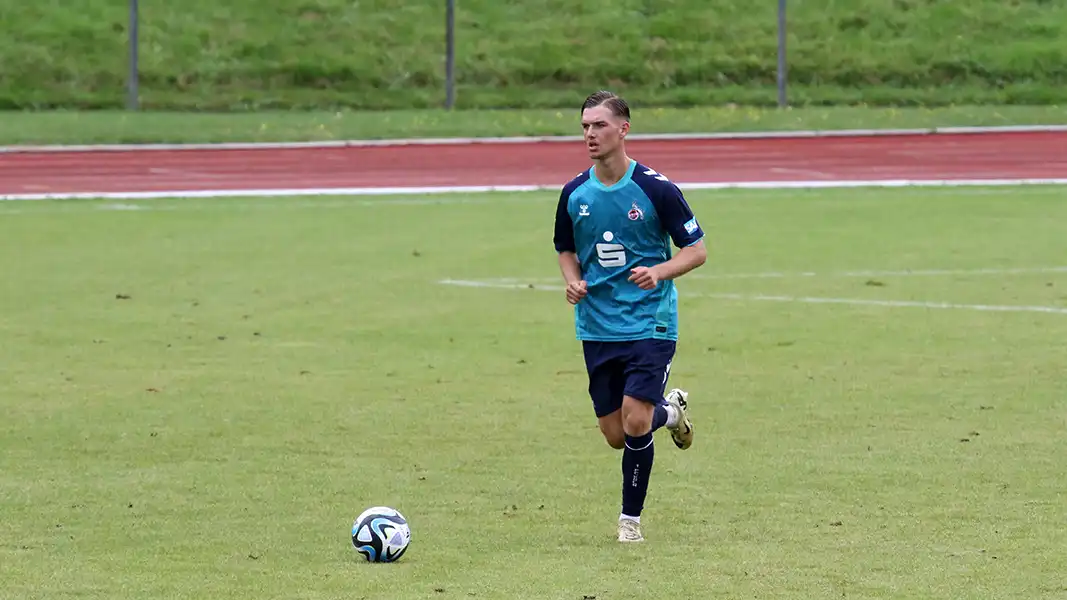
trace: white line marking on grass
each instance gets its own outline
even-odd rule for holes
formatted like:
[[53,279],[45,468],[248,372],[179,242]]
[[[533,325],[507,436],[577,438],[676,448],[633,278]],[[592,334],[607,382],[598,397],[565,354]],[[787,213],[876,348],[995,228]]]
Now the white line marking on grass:
[[[112,192],[73,192],[0,194],[0,201],[30,201],[84,199],[113,199],[117,200],[185,198],[336,196],[434,195],[443,194],[509,193],[547,191],[558,192],[560,185],[530,185],[471,186],[364,187],[251,189],[134,191]],[[1067,178],[1018,179],[900,180],[800,181],[777,181],[701,182],[679,183],[678,187],[684,190],[762,189],[767,190],[794,189],[934,187],[1014,186],[1031,185],[1067,185]]]
[[725,299],[745,301],[762,301],[791,302],[817,304],[837,304],[863,306],[906,307],[938,309],[956,309],[982,311],[1007,312],[1031,312],[1061,314],[1067,314],[1067,308],[1061,307],[1009,305],[996,305],[966,304],[939,302],[863,299],[789,296],[738,294],[727,294],[723,293],[711,294],[696,293],[695,295],[720,299]]
[[[952,269],[914,269],[892,270],[868,270],[813,272],[776,272],[724,273],[693,273],[686,275],[686,279],[722,280],[812,278],[821,277],[835,278],[870,277],[929,277],[1006,275],[1067,273],[1067,266],[1043,267]],[[522,281],[555,282],[559,278],[535,278],[529,279],[507,278],[499,278],[486,281],[513,283]]]
[[[1067,307],[968,304],[939,302],[866,299],[775,295],[719,293],[706,293],[687,291],[686,295],[706,298],[745,301],[766,301],[817,304],[835,304],[860,306],[902,307],[936,309],[951,309],[998,312],[1031,312],[1067,315]],[[563,291],[565,287],[558,285],[549,285],[471,280],[444,279],[437,283],[447,285],[481,288],[510,289],[530,289],[538,291]]]
[[1067,266],[1055,266],[1053,267],[952,269],[876,270],[843,271],[837,272],[771,272],[749,273],[726,273],[718,274],[694,273],[686,276],[690,278],[705,279],[750,279],[832,277],[925,277],[983,275],[1047,274],[1052,273],[1067,273]]
[[528,283],[519,283],[515,280],[503,281],[504,280],[492,281],[445,279],[438,282],[439,284],[465,287],[506,289],[531,289],[541,291],[563,291],[566,287],[559,285]]
[[[286,142],[241,142],[169,144],[165,143],[147,144],[53,145],[22,145],[0,146],[0,153],[41,152],[122,152],[156,150],[254,150],[426,145],[519,144],[554,142],[580,142],[581,136],[556,135],[552,136],[472,137],[415,138],[397,139],[361,139],[330,141]],[[1067,131],[1067,125],[1026,125],[1022,126],[942,127],[903,129],[867,129],[721,132],[715,133],[657,133],[628,135],[628,139],[639,141],[666,141],[797,138],[907,136],[913,135],[970,134],[984,135],[1002,133],[1051,133]]]
[[836,180],[768,181],[685,183],[676,184],[684,190],[765,189],[813,189],[858,188],[951,187],[964,187],[987,186],[996,187],[1030,185],[1067,185],[1067,178],[1005,178],[1001,179],[927,179],[869,180]]
[[114,211],[139,211],[151,208],[142,205],[121,203],[108,203],[106,204],[101,204],[96,206],[97,210]]
[[129,200],[138,199],[177,199],[243,197],[290,197],[313,196],[376,196],[399,195],[431,195],[451,193],[524,192],[557,189],[558,186],[516,186],[459,186],[437,187],[386,187],[258,189],[135,191],[113,192],[67,192],[0,195],[0,201],[30,201],[84,199],[88,200],[101,199]]

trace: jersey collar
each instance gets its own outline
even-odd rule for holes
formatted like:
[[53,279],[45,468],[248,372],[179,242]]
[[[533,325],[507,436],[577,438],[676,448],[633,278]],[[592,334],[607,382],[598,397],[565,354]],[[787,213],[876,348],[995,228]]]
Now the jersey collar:
[[631,157],[629,166],[625,174],[617,182],[610,186],[604,185],[596,176],[594,167],[589,167],[589,181],[597,188],[604,191],[613,191],[624,186],[631,177],[637,165],[637,161]]

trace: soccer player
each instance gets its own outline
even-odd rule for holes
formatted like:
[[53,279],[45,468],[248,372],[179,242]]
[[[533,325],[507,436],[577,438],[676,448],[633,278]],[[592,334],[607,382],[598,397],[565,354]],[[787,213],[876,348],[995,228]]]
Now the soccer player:
[[[675,444],[684,451],[693,443],[693,427],[688,415],[688,392],[675,388],[664,394],[678,338],[677,292],[673,281],[706,261],[704,233],[679,188],[662,175],[626,155],[625,138],[629,130],[630,112],[625,100],[609,91],[590,94],[582,106],[581,121],[591,166],[562,187],[555,218],[554,243],[566,288],[565,297],[574,306],[576,335],[582,343],[588,375],[588,389],[601,431],[610,447],[622,450],[622,508],[617,527],[619,542],[643,542],[640,523],[654,458],[653,432],[666,425]],[[680,249],[672,258],[671,242]]]

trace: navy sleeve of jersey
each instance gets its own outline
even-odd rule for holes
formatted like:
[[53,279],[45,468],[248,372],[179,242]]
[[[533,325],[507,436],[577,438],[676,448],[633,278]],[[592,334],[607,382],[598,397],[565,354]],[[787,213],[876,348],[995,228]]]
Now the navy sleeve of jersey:
[[634,178],[651,201],[665,230],[667,231],[675,245],[680,248],[690,246],[701,240],[705,235],[685,197],[679,188],[665,177],[646,167],[640,167],[635,173]]
[[555,219],[554,240],[555,248],[557,252],[576,252],[576,246],[573,228],[573,222],[570,216],[568,209],[570,190],[566,188],[562,192],[558,202]]
[[556,212],[554,234],[554,244],[557,252],[576,252],[576,244],[574,236],[573,221],[568,210],[570,197],[573,193],[588,177],[588,172],[582,172],[566,184],[561,191]]

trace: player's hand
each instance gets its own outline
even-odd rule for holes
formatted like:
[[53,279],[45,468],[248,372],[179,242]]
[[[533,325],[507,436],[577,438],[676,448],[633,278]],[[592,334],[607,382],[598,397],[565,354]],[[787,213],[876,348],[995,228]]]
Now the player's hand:
[[656,272],[653,268],[639,266],[632,269],[629,281],[636,283],[641,289],[648,290],[654,289],[658,283],[659,278]]
[[577,304],[587,293],[587,282],[583,280],[569,283],[566,288],[566,297],[569,303],[573,305]]

